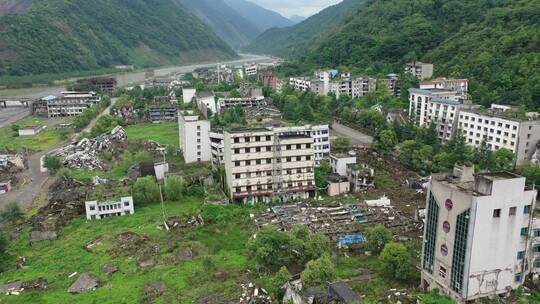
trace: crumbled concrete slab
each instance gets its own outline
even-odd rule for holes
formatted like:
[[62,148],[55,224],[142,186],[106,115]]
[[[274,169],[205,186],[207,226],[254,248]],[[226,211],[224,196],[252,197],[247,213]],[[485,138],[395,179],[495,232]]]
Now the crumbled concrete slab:
[[59,237],[58,236],[56,231],[32,231],[31,236],[31,241],[34,242],[46,240],[55,240]]
[[17,281],[9,282],[0,286],[0,293],[10,294],[15,293],[15,294],[19,293],[24,289],[23,286],[23,281],[19,280]]
[[96,278],[92,276],[87,273],[84,273],[79,276],[79,278],[69,287],[68,292],[73,293],[78,293],[96,290],[99,285],[99,281]]
[[139,266],[142,268],[149,268],[155,266],[156,263],[154,259],[152,258],[146,257],[139,259]]
[[103,266],[102,270],[104,274],[109,275],[110,275],[119,271],[119,266],[115,265],[107,264]]
[[144,289],[145,296],[153,298],[156,298],[162,295],[166,290],[167,289],[164,281],[160,281],[152,284],[146,283]]

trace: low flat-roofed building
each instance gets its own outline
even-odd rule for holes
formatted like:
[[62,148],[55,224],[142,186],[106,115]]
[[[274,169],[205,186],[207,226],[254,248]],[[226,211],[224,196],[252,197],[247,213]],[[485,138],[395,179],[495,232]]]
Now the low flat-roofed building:
[[418,78],[418,79],[423,80],[431,78],[433,75],[434,64],[420,62],[414,61],[416,62],[407,63],[405,67],[405,72],[408,73],[412,74]]
[[19,136],[35,136],[42,132],[46,127],[44,126],[27,126],[19,128],[18,133]]
[[342,176],[334,173],[335,174],[329,174],[326,176],[328,185],[327,194],[332,197],[333,196],[338,196],[344,194],[346,194],[350,192],[350,184],[348,179],[346,176]]
[[356,164],[357,160],[356,154],[353,150],[348,153],[331,153],[330,156],[330,164],[332,168],[332,172],[342,176],[346,176],[347,174],[347,165],[352,164]]
[[130,196],[126,197],[121,197],[119,201],[114,200],[108,201],[104,201],[100,202],[96,200],[90,201],[85,202],[86,214],[87,220],[103,219],[109,217],[123,216],[127,215],[134,214],[134,209],[133,198]]

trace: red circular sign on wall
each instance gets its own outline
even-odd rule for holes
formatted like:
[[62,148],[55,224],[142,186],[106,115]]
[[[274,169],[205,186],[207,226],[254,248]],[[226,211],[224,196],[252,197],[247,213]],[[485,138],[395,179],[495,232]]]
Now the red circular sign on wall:
[[453,206],[453,203],[451,199],[447,199],[445,202],[445,206],[447,210],[452,210]]
[[450,223],[447,221],[446,220],[443,224],[443,229],[445,233],[448,233],[449,232],[451,227],[450,228]]

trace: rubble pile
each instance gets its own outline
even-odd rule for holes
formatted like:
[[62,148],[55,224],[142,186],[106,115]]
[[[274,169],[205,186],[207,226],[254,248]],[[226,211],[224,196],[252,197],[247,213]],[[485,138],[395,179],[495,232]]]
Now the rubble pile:
[[99,285],[99,281],[96,278],[92,276],[87,273],[82,273],[78,278],[69,288],[68,291],[70,293],[78,293],[96,290]]
[[148,140],[143,143],[144,147],[145,150],[149,152],[156,152],[163,153],[165,150],[167,146],[168,145],[161,144],[157,142],[152,140]]
[[111,132],[92,139],[85,138],[74,144],[69,145],[51,152],[49,156],[57,156],[63,158],[63,165],[68,168],[77,169],[85,168],[90,170],[99,169],[104,170],[104,165],[99,158],[99,153],[106,150],[110,150],[114,145],[112,144],[124,142],[127,138],[127,132],[120,126],[116,126]]
[[298,204],[282,206],[274,206],[265,213],[256,218],[255,221],[259,228],[269,225],[273,225],[284,231],[289,231],[293,226],[298,224],[305,225],[314,233],[320,233],[324,234],[332,240],[337,240],[345,235],[357,233],[364,230],[364,224],[383,224],[394,232],[398,236],[407,235],[415,236],[422,231],[422,222],[402,215],[402,213],[392,206],[369,207],[366,203],[362,203],[347,205],[340,205],[336,207],[330,207],[312,206],[306,203],[298,203]]
[[240,299],[238,303],[241,304],[268,304],[272,303],[272,299],[264,289],[259,287],[252,283],[247,284],[241,284],[242,291]]
[[38,213],[28,221],[32,228],[32,234],[35,234],[36,240],[43,238],[48,239],[52,239],[58,229],[66,225],[72,220],[85,213],[85,208],[84,203],[89,187],[85,184],[72,178],[60,177],[49,187],[49,199],[47,205],[39,209]]

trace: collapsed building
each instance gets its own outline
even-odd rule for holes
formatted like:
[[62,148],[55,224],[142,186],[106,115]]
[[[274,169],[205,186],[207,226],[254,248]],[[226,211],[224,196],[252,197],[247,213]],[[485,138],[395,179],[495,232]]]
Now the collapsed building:
[[259,228],[269,225],[273,225],[278,229],[282,231],[290,231],[294,225],[305,225],[311,232],[325,234],[331,241],[340,242],[344,239],[357,239],[360,243],[363,239],[360,234],[366,228],[365,224],[382,224],[391,230],[395,235],[417,237],[421,234],[422,222],[413,218],[406,217],[402,212],[392,206],[387,198],[383,197],[382,199],[374,201],[365,201],[361,203],[331,206],[317,206],[306,203],[299,203],[292,205],[275,206],[268,209],[266,213],[262,214],[255,218],[255,222]]
[[178,118],[178,109],[177,104],[178,102],[173,91],[172,94],[167,96],[158,96],[154,97],[154,103],[148,107],[148,112],[150,121],[154,123],[165,122],[175,122]]
[[63,165],[68,168],[77,169],[83,168],[92,170],[95,169],[104,169],[102,161],[99,158],[99,153],[111,149],[114,144],[122,142],[127,139],[127,133],[121,126],[117,126],[108,134],[104,134],[98,137],[91,139],[85,138],[76,143],[51,151],[48,155],[51,156],[56,156],[62,158]]

